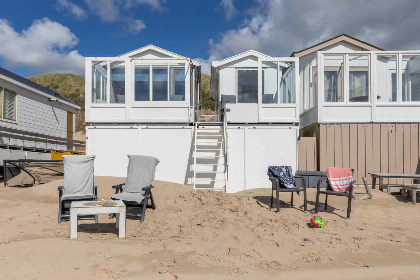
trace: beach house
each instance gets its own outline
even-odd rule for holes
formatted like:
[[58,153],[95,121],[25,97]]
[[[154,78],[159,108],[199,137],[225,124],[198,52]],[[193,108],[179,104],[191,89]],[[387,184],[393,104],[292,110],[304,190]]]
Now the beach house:
[[[401,173],[412,174],[418,172],[419,154],[420,90],[420,51],[386,51],[346,35],[341,35],[298,52],[294,52],[291,56],[299,58],[300,70],[300,135],[300,137],[316,137],[317,147],[318,170],[325,170],[327,166],[348,167],[355,169],[355,178],[360,185],[363,176],[370,179],[369,172]],[[304,160],[306,151],[301,151],[299,156]]]
[[86,129],[87,147],[87,154],[96,155],[95,166],[95,174],[100,175],[125,177],[129,154],[140,154],[153,156],[161,160],[157,170],[156,179],[184,184],[191,184],[193,176],[193,152],[194,124],[198,119],[198,115],[200,103],[200,63],[185,57],[152,45],[149,45],[115,57],[92,57],[86,58],[86,122],[90,124]]
[[76,143],[80,143],[74,140],[75,130],[75,116],[76,110],[81,109],[76,104],[62,95],[49,88],[47,88],[0,67],[0,156],[1,164],[3,164],[3,160],[32,159],[51,159],[50,150],[61,151],[74,151]]

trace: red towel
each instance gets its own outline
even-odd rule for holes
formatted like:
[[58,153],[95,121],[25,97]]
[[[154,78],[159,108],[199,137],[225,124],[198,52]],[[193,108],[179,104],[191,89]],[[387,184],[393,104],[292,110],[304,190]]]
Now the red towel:
[[333,190],[339,192],[348,192],[350,189],[350,184],[353,179],[352,176],[352,170],[349,168],[344,168],[328,167],[327,170],[327,174],[328,180]]

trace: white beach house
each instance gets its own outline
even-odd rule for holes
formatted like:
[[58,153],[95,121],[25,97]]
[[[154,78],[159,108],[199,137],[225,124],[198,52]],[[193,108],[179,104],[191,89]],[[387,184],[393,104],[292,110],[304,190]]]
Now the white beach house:
[[300,96],[302,101],[300,105],[300,137],[317,137],[319,170],[324,170],[329,166],[354,168],[357,182],[362,183],[361,177],[372,178],[368,173],[375,172],[404,173],[409,174],[418,172],[419,156],[420,89],[420,51],[386,51],[346,35],[341,35],[301,51],[292,53],[292,57],[300,58]]
[[161,160],[155,177],[160,180],[184,184],[191,184],[193,174],[192,167],[194,124],[198,119],[200,82],[200,63],[182,56],[152,45],[149,45],[116,57],[94,57],[86,58],[86,122],[90,123],[86,130],[87,144],[87,154],[92,154],[97,156],[95,171],[97,175],[120,176],[126,176],[127,154],[140,154],[153,156]]

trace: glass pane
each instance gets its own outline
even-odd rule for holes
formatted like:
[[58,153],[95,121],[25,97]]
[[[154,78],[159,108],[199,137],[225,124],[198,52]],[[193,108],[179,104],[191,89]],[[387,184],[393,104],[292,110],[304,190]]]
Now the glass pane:
[[420,101],[420,56],[404,55],[402,58],[402,67],[403,71],[402,76],[402,101]]
[[150,99],[149,91],[150,89],[150,67],[148,66],[135,66],[135,101],[149,101]]
[[349,102],[369,102],[369,55],[358,55],[356,56],[349,56]]
[[168,71],[166,66],[153,66],[153,101],[167,101],[168,99]]
[[307,110],[313,107],[314,107],[316,98],[315,96],[317,88],[316,85],[317,80],[316,75],[316,69],[317,71],[316,62],[316,58],[314,58],[305,65],[300,73],[301,90],[303,97],[303,99],[304,109]]
[[344,102],[343,87],[343,82],[344,60],[344,56],[324,56],[324,102]]
[[238,103],[258,103],[258,71],[256,70],[238,70]]
[[295,74],[294,63],[291,63],[290,65],[282,67],[281,65],[280,69],[281,73],[280,86],[280,103],[283,104],[295,103],[295,80],[294,78]]
[[171,66],[170,69],[170,101],[185,101],[185,67],[179,67]]
[[112,64],[111,69],[111,81],[112,83],[110,97],[110,103],[125,103],[125,63],[118,63],[116,64]]
[[387,55],[385,56],[377,56],[377,67],[376,71],[377,91],[377,97],[378,102],[397,102],[397,82],[396,78],[397,78],[396,72],[397,68],[397,55]]
[[15,93],[10,91],[6,89],[4,89],[3,102],[3,118],[6,119],[12,120],[16,120],[15,109],[16,111],[16,103],[15,105],[16,98],[15,100],[16,95]]
[[265,62],[263,66],[263,67],[267,67],[263,70],[263,88],[264,88],[262,96],[262,102],[263,104],[278,103],[278,64],[276,61],[275,63],[269,62]]
[[107,101],[107,62],[93,62],[92,69],[92,103],[106,103]]

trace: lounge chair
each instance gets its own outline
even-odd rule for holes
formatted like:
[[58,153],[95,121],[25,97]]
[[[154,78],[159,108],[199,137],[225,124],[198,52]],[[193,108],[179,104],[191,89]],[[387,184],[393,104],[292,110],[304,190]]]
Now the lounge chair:
[[[334,191],[327,177],[323,177],[325,178],[319,179],[317,187],[316,203],[315,208],[315,213],[318,214],[319,204],[319,198],[320,194],[324,194],[326,195],[325,200],[325,210],[327,210],[327,207],[328,195],[343,196],[348,198],[347,217],[347,219],[350,219],[351,209],[351,201],[354,195],[353,196],[354,189],[354,185],[355,181],[351,179],[349,186],[349,191],[345,192],[342,192]],[[326,188],[325,190],[321,190],[321,185],[325,185],[326,183]],[[352,174],[354,174],[354,169],[352,169]]]
[[[293,176],[292,173],[292,168],[289,166],[277,166],[279,167],[270,166],[267,173],[272,184],[272,191],[271,198],[270,209],[273,208],[274,191],[276,191],[276,202],[277,212],[278,214],[280,209],[279,204],[279,192],[291,192],[291,205],[293,208],[293,193],[295,192],[299,193],[301,190],[304,194],[304,211],[307,212],[307,202],[306,185],[306,181],[304,177],[299,175]],[[281,170],[286,171],[290,180],[294,181],[288,183],[295,186],[293,187],[286,187],[287,183],[276,175],[276,170]],[[300,182],[300,187],[297,186],[297,182]]]
[[[152,193],[152,184],[154,180],[156,167],[159,162],[159,160],[153,157],[137,155],[128,155],[129,160],[126,183],[123,183],[112,186],[115,190],[115,195],[111,197],[114,200],[122,200],[127,208],[140,208],[141,212],[140,214],[127,213],[127,215],[139,217],[141,222],[143,222],[145,217],[146,208],[156,209]],[[150,198],[151,204],[147,204]]]
[[[59,196],[58,223],[61,223],[62,219],[70,217],[69,212],[72,201],[78,201],[82,200],[93,201],[97,200],[97,186],[94,185],[94,162],[95,156],[81,155],[67,155],[63,156],[64,172],[64,186],[58,186]],[[98,222],[98,215],[86,215],[95,218],[95,222]]]

